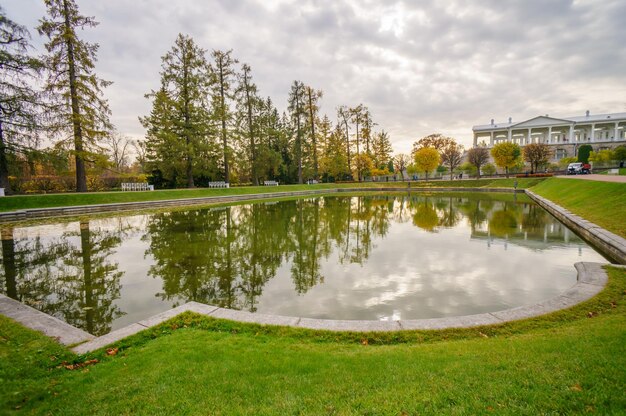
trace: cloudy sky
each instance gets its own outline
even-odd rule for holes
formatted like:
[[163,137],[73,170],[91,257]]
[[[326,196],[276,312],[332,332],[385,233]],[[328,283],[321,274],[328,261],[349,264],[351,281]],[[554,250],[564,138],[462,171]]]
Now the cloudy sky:
[[[84,38],[100,44],[97,74],[115,83],[105,91],[113,112],[113,121],[121,133],[141,139],[144,133],[137,117],[148,114],[150,105],[143,95],[159,86],[160,57],[171,47],[178,33],[189,34],[205,49],[232,49],[239,60],[250,65],[262,95],[270,95],[281,110],[285,108],[288,88],[295,78],[324,91],[322,111],[334,119],[336,106],[362,103],[370,108],[377,126],[389,132],[396,152],[408,152],[414,140],[436,131],[454,137],[467,146],[471,143],[471,126],[508,119],[521,120],[544,114],[555,116],[583,115],[586,109],[593,113],[626,112],[626,0],[484,0],[410,1],[334,0],[76,0],[82,13],[96,18],[100,25],[81,34]],[[45,11],[43,0],[2,0],[2,5],[10,18],[30,28],[37,51],[43,51],[43,41],[34,28]]]

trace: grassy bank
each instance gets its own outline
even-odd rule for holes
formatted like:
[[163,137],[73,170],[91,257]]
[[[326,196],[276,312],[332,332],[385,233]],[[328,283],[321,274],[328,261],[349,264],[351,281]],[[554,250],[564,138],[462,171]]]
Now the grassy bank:
[[620,183],[553,178],[542,182],[533,187],[532,191],[566,208],[572,212],[604,228],[626,238],[626,183]]
[[[275,192],[284,192],[317,189],[350,188],[377,187],[407,189],[407,182],[386,182],[372,183],[367,183],[331,184],[303,185],[281,185],[277,187],[237,187],[225,189],[210,189],[204,188],[190,189],[161,190],[149,192],[104,192],[79,194],[75,193],[36,195],[19,195],[0,198],[0,212],[24,209],[58,207],[67,206],[148,201],[216,196],[252,194]],[[479,180],[432,181],[423,181],[411,182],[411,188],[461,187],[513,187],[515,179],[481,179]],[[524,179],[518,179],[518,188],[525,188],[539,183],[542,179]]]
[[[626,406],[626,374],[626,270],[609,268],[609,285],[599,296],[583,304],[539,318],[484,328],[441,331],[414,331],[397,334],[337,334],[227,322],[188,314],[121,342],[114,356],[101,352],[85,357],[76,357],[55,343],[0,316],[0,412],[18,409],[26,414],[350,414],[478,414],[494,412],[498,414],[565,414],[578,413],[619,414]],[[73,364],[96,358],[98,363],[82,366]]]

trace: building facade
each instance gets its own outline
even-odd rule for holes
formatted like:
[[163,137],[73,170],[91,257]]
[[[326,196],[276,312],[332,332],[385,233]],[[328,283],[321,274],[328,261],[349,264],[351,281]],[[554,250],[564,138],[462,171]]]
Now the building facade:
[[506,123],[496,123],[492,119],[490,124],[473,126],[474,135],[473,142],[474,147],[481,146],[490,148],[501,142],[514,142],[521,146],[532,143],[544,143],[550,145],[553,149],[553,161],[557,161],[563,158],[576,156],[578,147],[583,144],[590,144],[594,151],[609,149],[626,144],[626,113],[618,113],[591,115],[588,110],[584,116],[557,118],[546,115],[519,122],[513,122],[511,118]]

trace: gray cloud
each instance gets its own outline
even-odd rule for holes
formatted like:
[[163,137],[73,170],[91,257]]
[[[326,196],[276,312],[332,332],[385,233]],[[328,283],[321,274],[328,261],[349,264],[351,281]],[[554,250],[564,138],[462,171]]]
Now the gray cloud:
[[[626,81],[622,74],[626,64],[626,27],[621,20],[626,13],[626,3],[620,0],[588,1],[561,0],[548,2],[537,0],[467,2],[458,0],[444,2],[428,1],[278,1],[228,0],[171,2],[166,0],[107,1],[77,0],[82,13],[95,16],[101,25],[83,33],[86,39],[100,43],[98,74],[115,83],[106,91],[113,113],[113,121],[121,132],[138,137],[144,136],[136,117],[149,113],[149,103],[142,95],[158,86],[160,57],[170,48],[178,32],[189,34],[205,49],[232,49],[240,61],[250,64],[261,93],[272,97],[280,109],[284,109],[289,86],[295,78],[325,91],[322,110],[334,119],[335,107],[341,104],[354,105],[362,102],[370,108],[379,127],[389,131],[396,151],[409,152],[413,140],[433,132],[440,132],[457,138],[469,145],[472,125],[486,123],[491,118],[503,120],[510,116],[517,120],[547,113],[564,116],[584,113],[587,108],[595,113],[626,111]],[[41,51],[43,42],[33,29],[46,10],[39,0],[7,0],[4,6],[10,17],[31,29],[35,46]]]

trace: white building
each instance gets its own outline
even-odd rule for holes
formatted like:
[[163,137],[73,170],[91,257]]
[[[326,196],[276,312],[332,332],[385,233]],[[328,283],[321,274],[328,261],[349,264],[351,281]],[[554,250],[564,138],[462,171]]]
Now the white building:
[[545,143],[554,148],[553,159],[558,160],[562,158],[576,156],[578,146],[585,144],[591,145],[594,151],[609,149],[626,144],[626,113],[619,113],[591,115],[588,110],[584,116],[556,118],[545,115],[514,123],[510,117],[508,122],[496,123],[492,119],[490,124],[473,126],[474,139],[473,143],[474,147],[483,146],[490,148],[495,144],[506,141],[517,143],[521,146],[531,143]]

